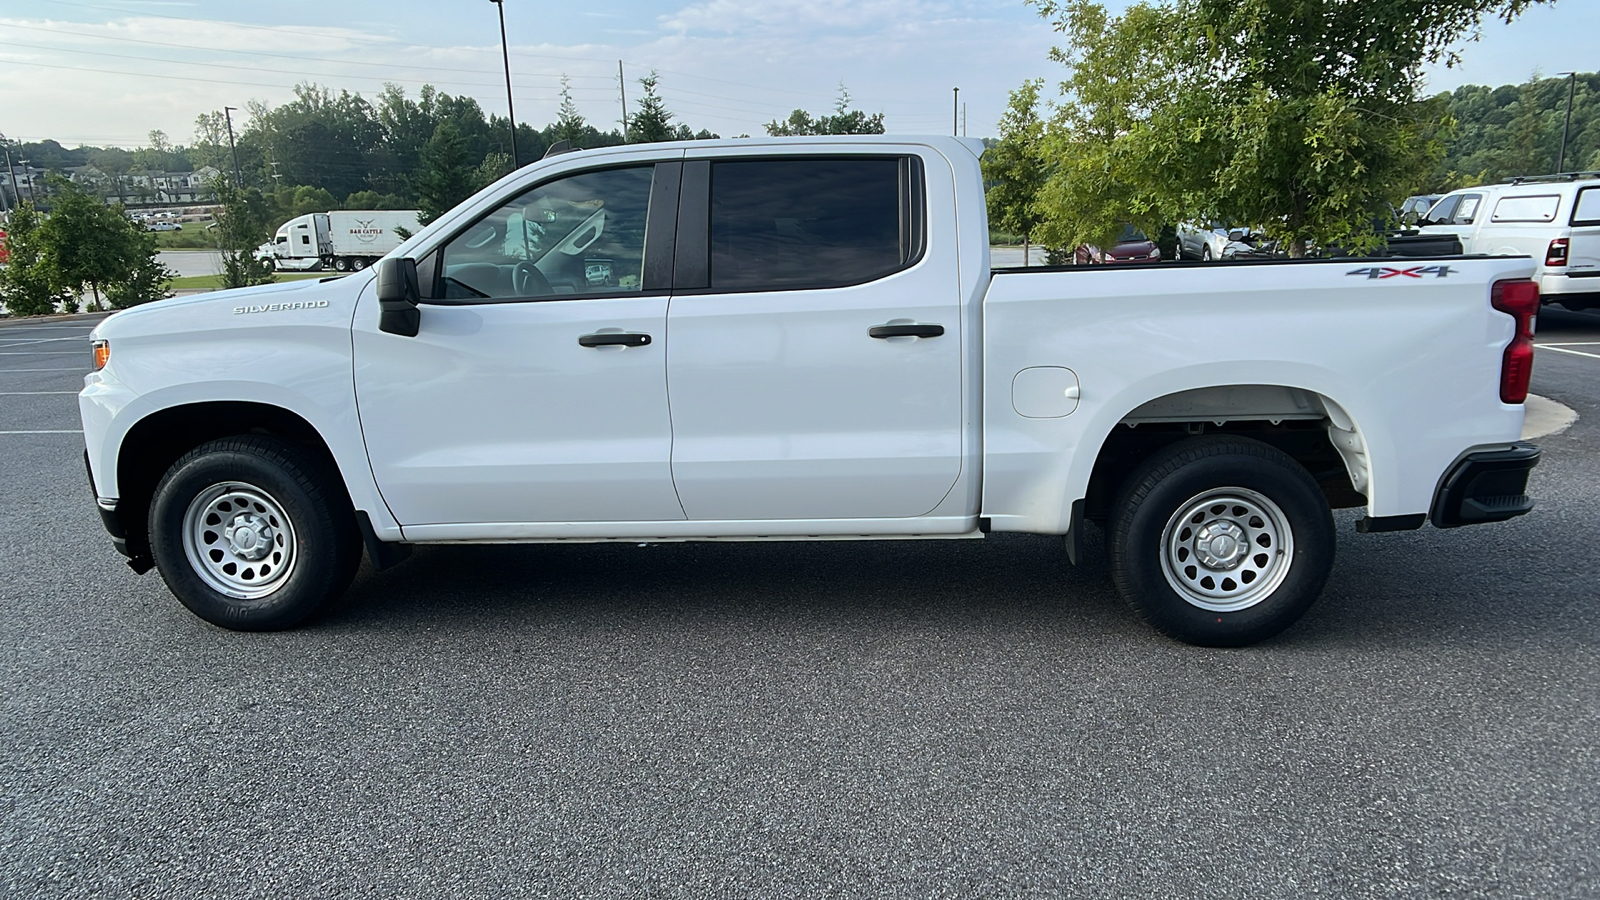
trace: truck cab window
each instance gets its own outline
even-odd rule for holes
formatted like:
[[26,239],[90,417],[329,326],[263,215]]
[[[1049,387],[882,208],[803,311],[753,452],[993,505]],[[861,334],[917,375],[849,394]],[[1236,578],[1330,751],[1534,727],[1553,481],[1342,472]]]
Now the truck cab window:
[[[835,159],[780,159],[714,162],[711,169],[710,204],[710,286],[722,291],[816,289],[863,283],[888,275],[906,266],[920,250],[920,216],[911,216],[911,162],[898,157],[860,157]],[[920,191],[914,205],[920,214]]]
[[466,228],[444,247],[442,262],[443,300],[503,299],[555,295],[590,295],[641,290],[646,218],[654,166],[641,166],[588,172],[560,178],[527,191]]

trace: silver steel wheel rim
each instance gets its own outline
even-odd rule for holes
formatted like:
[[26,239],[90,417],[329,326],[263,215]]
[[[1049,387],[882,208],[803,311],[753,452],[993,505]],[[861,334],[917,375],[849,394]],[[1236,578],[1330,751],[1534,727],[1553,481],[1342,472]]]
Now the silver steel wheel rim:
[[1213,612],[1231,612],[1247,609],[1265,600],[1280,586],[1289,571],[1293,556],[1293,534],[1285,514],[1275,502],[1258,492],[1238,487],[1223,487],[1204,492],[1185,502],[1169,519],[1161,536],[1161,567],[1168,584],[1189,604]]
[[192,568],[209,587],[227,596],[242,600],[264,599],[284,586],[294,569],[296,561],[294,526],[279,502],[263,489],[240,482],[224,482],[207,487],[193,498],[185,511],[182,528],[184,552]]

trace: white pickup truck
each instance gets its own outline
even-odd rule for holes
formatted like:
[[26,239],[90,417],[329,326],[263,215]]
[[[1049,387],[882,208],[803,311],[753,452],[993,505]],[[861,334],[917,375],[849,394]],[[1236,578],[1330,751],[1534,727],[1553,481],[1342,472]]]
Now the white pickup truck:
[[288,628],[315,614],[348,587],[364,550],[377,569],[393,564],[414,543],[978,538],[994,531],[1062,534],[1075,562],[1089,521],[1104,528],[1113,583],[1140,616],[1175,639],[1214,646],[1253,643],[1291,626],[1321,592],[1335,553],[1332,507],[1364,507],[1361,531],[1497,522],[1529,511],[1526,482],[1539,450],[1520,441],[1538,295],[1529,258],[1327,261],[991,270],[978,141],[872,136],[656,144],[560,154],[506,176],[414,236],[367,273],[158,302],[112,315],[93,332],[96,366],[80,396],[90,475],[106,527],[137,571],[158,567],[174,595],[201,618],[232,629]]

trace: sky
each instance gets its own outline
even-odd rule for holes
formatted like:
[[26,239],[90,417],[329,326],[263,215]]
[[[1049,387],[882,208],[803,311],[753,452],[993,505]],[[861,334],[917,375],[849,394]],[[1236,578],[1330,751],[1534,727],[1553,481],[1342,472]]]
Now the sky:
[[[959,87],[969,135],[992,136],[1009,92],[1030,77],[1058,81],[1062,70],[1046,56],[1058,35],[1023,0],[568,0],[503,0],[517,119],[538,127],[555,119],[563,74],[580,111],[597,127],[612,128],[620,115],[617,68],[622,60],[630,105],[641,94],[637,79],[655,69],[666,105],[683,123],[725,135],[764,135],[763,125],[799,107],[818,114],[830,110],[843,83],[857,108],[884,113],[887,131],[903,133],[947,133],[953,128],[953,88]],[[66,145],[146,146],[150,130],[163,130],[176,145],[192,142],[196,116],[231,105],[241,131],[248,100],[276,105],[291,99],[294,84],[307,80],[372,97],[389,81],[413,95],[427,82],[448,94],[474,96],[487,112],[505,114],[506,98],[496,6],[484,0],[342,0],[320,3],[219,0],[0,0],[0,134],[25,141],[55,139]],[[1533,74],[1596,70],[1592,36],[1600,31],[1600,1],[1559,0],[1553,6],[1533,8],[1512,25],[1487,24],[1479,41],[1462,45],[1460,68],[1428,70],[1430,90],[1521,82]],[[1115,11],[1129,0],[1110,0]]]

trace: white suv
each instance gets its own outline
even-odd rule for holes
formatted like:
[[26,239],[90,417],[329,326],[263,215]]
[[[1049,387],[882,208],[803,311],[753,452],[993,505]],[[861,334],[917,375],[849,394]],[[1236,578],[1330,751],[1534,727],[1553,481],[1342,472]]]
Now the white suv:
[[1503,184],[1462,189],[1445,195],[1428,211],[1421,232],[1455,234],[1460,238],[1465,254],[1526,255],[1541,263],[1535,275],[1545,303],[1557,303],[1574,310],[1600,306],[1600,172],[1585,172],[1550,176],[1517,178]]

